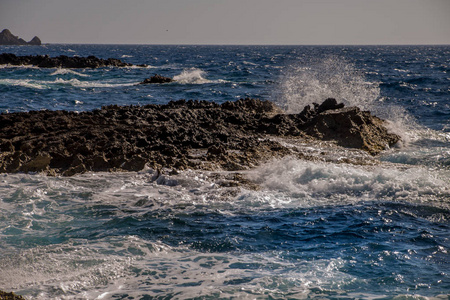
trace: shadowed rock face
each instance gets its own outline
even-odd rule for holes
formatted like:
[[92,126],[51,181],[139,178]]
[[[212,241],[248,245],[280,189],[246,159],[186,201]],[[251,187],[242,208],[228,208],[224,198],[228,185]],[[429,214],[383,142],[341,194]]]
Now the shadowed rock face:
[[123,107],[113,105],[89,112],[43,111],[4,114],[0,114],[0,172],[37,172],[44,171],[50,174],[62,174],[68,176],[89,171],[139,171],[147,165],[153,168],[196,169],[209,169],[242,170],[256,165],[273,157],[292,154],[289,149],[269,138],[275,136],[307,139],[313,137],[325,140],[331,140],[342,146],[360,148],[374,154],[399,141],[399,136],[387,132],[382,120],[355,107],[345,108],[333,99],[327,99],[322,105],[308,106],[299,114],[284,114],[271,102],[252,99],[242,99],[235,102],[226,102],[221,105],[205,101],[180,100],[163,105],[129,106]]
[[0,34],[0,45],[41,45],[41,41],[36,35],[29,43],[24,40],[18,37],[13,35],[8,29],[4,29]]
[[[24,56],[17,56],[14,54],[8,53],[0,54],[0,64],[21,65],[32,65],[43,68],[89,68],[112,67],[123,67],[132,66],[134,64],[126,63],[118,59],[109,58],[107,59],[101,59],[94,56],[82,57],[70,57],[63,55],[56,57],[49,57],[48,55]],[[144,67],[147,65],[140,65],[139,66]]]

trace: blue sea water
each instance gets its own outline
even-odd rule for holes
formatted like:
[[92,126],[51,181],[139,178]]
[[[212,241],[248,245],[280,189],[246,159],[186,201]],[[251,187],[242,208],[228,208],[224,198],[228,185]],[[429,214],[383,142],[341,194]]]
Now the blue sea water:
[[[46,109],[84,111],[111,104],[128,105],[160,104],[179,99],[196,99],[223,102],[248,97],[274,101],[288,113],[298,112],[307,104],[334,97],[348,105],[357,105],[387,120],[390,130],[402,136],[402,143],[376,156],[321,143],[291,145],[300,148],[312,159],[306,160],[290,157],[276,158],[243,174],[260,186],[258,190],[223,185],[220,181],[234,175],[221,171],[183,171],[176,175],[160,175],[150,169],[126,173],[90,173],[69,177],[48,177],[38,174],[0,174],[0,290],[13,291],[32,299],[450,299],[450,46],[201,46],[97,45],[45,45],[38,47],[0,46],[0,51],[20,55],[36,54],[111,57],[135,64],[148,64],[146,68],[136,67],[88,69],[41,69],[31,66],[0,66],[0,113]],[[169,84],[143,85],[138,83],[155,74],[173,77],[178,81]]]

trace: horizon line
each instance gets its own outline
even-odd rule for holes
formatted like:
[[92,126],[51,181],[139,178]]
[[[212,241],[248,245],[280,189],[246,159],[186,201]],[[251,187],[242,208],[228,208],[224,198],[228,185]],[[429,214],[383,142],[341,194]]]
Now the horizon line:
[[122,45],[161,46],[450,46],[450,43],[442,43],[420,44],[409,43],[399,44],[390,43],[382,44],[384,43],[376,44],[240,44],[226,43],[222,44],[214,43],[209,44],[205,43],[177,43],[179,44],[173,43],[116,43],[77,43],[60,42],[56,43],[42,43],[42,45]]

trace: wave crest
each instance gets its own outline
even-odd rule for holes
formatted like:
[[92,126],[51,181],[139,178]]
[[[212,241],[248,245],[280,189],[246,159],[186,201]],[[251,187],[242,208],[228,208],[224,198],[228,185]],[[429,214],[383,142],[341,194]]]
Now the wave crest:
[[193,68],[189,69],[183,70],[181,74],[174,76],[174,78],[173,79],[179,83],[184,84],[200,84],[211,83],[212,81],[205,78],[204,77],[206,73],[205,71],[196,68]]
[[53,76],[60,75],[71,74],[83,77],[90,77],[90,75],[81,73],[75,71],[70,69],[58,68],[53,73],[49,74]]

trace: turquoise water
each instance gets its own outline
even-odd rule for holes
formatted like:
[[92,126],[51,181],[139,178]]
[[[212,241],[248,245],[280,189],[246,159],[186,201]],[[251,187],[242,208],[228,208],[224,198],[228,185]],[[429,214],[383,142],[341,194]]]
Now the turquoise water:
[[[233,173],[186,170],[176,175],[159,175],[151,169],[127,173],[89,173],[72,177],[48,177],[37,174],[0,174],[0,289],[13,291],[32,299],[345,299],[447,299],[450,294],[450,133],[449,46],[395,47],[227,46],[46,45],[42,47],[0,47],[0,51],[18,54],[37,54],[112,57],[136,64],[146,63],[148,68],[40,69],[29,66],[1,66],[0,71],[0,111],[9,112],[45,109],[89,110],[109,104],[137,104],[160,103],[181,99],[198,99],[222,102],[248,96],[275,101],[288,112],[297,112],[305,105],[331,96],[350,105],[358,105],[388,120],[390,129],[403,137],[403,143],[373,158],[362,152],[320,144],[296,144],[308,155],[317,158],[309,162],[290,157],[275,159],[243,174],[261,187],[256,191],[222,184]],[[177,78],[177,83],[144,86],[137,83],[156,73]],[[366,161],[364,166],[347,162]]]

